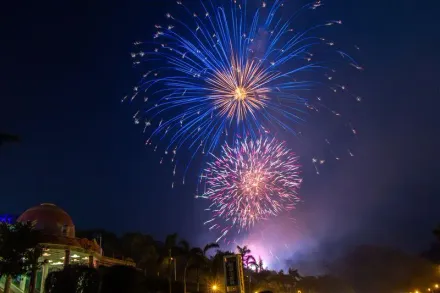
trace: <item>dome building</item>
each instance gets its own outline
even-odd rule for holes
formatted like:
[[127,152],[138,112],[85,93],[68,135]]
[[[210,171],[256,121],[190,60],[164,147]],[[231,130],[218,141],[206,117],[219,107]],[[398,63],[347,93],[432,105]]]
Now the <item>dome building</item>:
[[57,236],[62,236],[70,238],[75,238],[75,227],[71,218],[65,211],[53,204],[48,203],[44,203],[38,206],[34,207],[27,210],[21,215],[17,219],[18,222],[33,222],[37,230],[41,230],[43,234]]
[[[30,208],[18,217],[17,222],[30,222],[34,225],[35,229],[41,232],[40,244],[43,248],[43,252],[39,260],[42,265],[36,276],[36,287],[40,293],[44,292],[44,283],[49,272],[61,269],[65,266],[71,264],[77,264],[86,265],[93,267],[118,265],[135,266],[135,264],[131,261],[117,259],[104,256],[101,247],[95,240],[91,240],[84,238],[76,238],[75,231],[75,226],[73,221],[69,214],[59,207],[53,204],[48,203],[44,203],[37,206]],[[14,292],[27,292],[29,285],[30,278],[27,276],[22,276],[13,281]],[[0,287],[3,288],[5,280],[1,280]]]

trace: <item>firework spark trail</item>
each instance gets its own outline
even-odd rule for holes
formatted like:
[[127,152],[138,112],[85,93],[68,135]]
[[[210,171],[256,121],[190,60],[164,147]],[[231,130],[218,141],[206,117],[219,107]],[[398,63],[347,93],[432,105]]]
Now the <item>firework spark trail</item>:
[[256,222],[274,217],[282,212],[294,209],[295,205],[299,200],[297,193],[302,181],[299,175],[298,157],[286,147],[284,142],[279,142],[275,139],[264,138],[260,137],[256,140],[246,139],[236,141],[234,145],[226,144],[222,146],[222,154],[218,157],[214,156],[214,160],[208,163],[208,167],[203,171],[202,181],[205,187],[203,194],[197,197],[208,199],[211,203],[210,209],[214,217],[205,223],[211,225],[210,229],[221,229],[221,239],[234,227],[246,230],[252,227]]
[[[344,86],[333,84],[333,70],[328,67],[333,63],[324,56],[321,61],[313,51],[316,47],[323,47],[325,52],[333,52],[338,61],[346,63],[349,68],[363,69],[356,61],[345,53],[337,49],[334,42],[315,36],[317,29],[342,24],[339,20],[327,21],[320,25],[315,25],[302,31],[292,25],[297,16],[303,12],[312,11],[323,5],[321,1],[315,1],[305,5],[285,22],[278,13],[287,1],[275,0],[269,4],[265,2],[252,14],[246,0],[237,1],[219,0],[219,4],[209,1],[200,1],[199,13],[192,12],[182,1],[176,1],[184,15],[166,14],[166,25],[156,25],[153,43],[135,42],[138,52],[132,53],[135,65],[146,62],[149,68],[131,95],[122,100],[144,99],[146,109],[136,113],[133,118],[136,124],[144,123],[146,132],[150,133],[146,143],[151,145],[154,137],[166,141],[166,152],[176,152],[182,148],[207,154],[215,151],[217,145],[227,137],[248,136],[257,139],[263,129],[282,129],[296,134],[295,125],[303,121],[306,112],[310,109],[318,109],[304,95],[312,88],[323,86],[329,93]],[[311,71],[319,71],[314,80],[301,74]],[[359,101],[359,96],[346,92]],[[327,83],[321,82],[318,75]],[[145,44],[146,51],[141,50]]]

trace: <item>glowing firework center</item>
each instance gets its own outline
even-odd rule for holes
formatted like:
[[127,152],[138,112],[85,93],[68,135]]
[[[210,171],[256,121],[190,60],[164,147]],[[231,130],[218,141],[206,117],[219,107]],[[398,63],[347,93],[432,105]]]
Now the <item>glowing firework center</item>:
[[253,197],[258,197],[261,189],[266,185],[266,178],[264,172],[259,171],[255,170],[249,170],[251,171],[244,172],[244,174],[242,177],[241,187],[243,191],[242,192],[247,194],[247,197],[251,199],[251,200],[255,198]]
[[266,106],[268,99],[266,94],[271,90],[261,85],[268,79],[273,76],[264,72],[262,64],[257,65],[256,63],[242,59],[240,63],[245,63],[244,69],[241,69],[241,65],[234,65],[228,70],[224,72],[214,72],[210,78],[209,76],[206,80],[209,85],[208,89],[210,98],[213,102],[214,107],[219,109],[218,115],[221,117],[225,116],[232,120],[236,119],[237,122],[243,121],[248,113],[256,114],[256,111]]
[[237,87],[234,94],[234,98],[239,101],[242,101],[246,99],[247,94],[246,90],[242,87]]

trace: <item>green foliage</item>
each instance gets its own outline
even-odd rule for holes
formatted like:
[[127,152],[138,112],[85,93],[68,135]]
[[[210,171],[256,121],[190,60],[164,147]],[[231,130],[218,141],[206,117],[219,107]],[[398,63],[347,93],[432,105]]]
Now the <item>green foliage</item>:
[[76,231],[76,237],[79,238],[95,239],[99,245],[102,241],[102,248],[105,255],[112,257],[128,256],[123,249],[122,244],[121,238],[120,238],[114,233],[107,231],[103,229],[96,229],[92,230]]
[[159,253],[154,241],[154,240],[151,236],[138,233],[126,233],[121,239],[122,251],[126,252],[126,255],[133,259],[139,268],[143,270],[145,274],[150,275],[154,275],[157,271],[159,267],[157,264],[159,259]]
[[62,270],[49,273],[45,283],[45,293],[75,293],[79,292],[84,293],[97,293],[99,289],[100,278],[97,270],[84,266],[78,266],[72,265],[66,267]]
[[224,256],[233,255],[233,253],[229,251],[227,251],[217,250],[215,255],[214,256],[210,258],[210,264],[211,268],[210,269],[212,278],[218,282],[223,274],[224,270],[223,265],[224,267],[224,262],[223,260]]
[[102,278],[101,293],[119,293],[121,292],[138,293],[146,292],[143,289],[142,285],[144,278],[142,274],[134,268],[122,266],[116,266],[109,268],[105,268],[102,272]]
[[9,275],[13,277],[24,274],[30,271],[32,266],[36,264],[36,259],[41,251],[38,247],[39,232],[33,229],[32,223],[21,223],[9,224],[4,222],[0,222],[0,275]]

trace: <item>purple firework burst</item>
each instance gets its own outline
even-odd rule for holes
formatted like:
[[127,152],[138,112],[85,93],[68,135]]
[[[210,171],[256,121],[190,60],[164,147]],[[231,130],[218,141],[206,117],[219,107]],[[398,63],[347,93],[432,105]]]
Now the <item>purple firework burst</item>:
[[[204,188],[203,194],[197,197],[206,198],[212,202],[209,209],[214,217],[205,223],[212,223],[211,229],[221,229],[222,235],[219,239],[226,235],[231,228],[236,227],[240,230],[252,227],[256,222],[276,216],[282,212],[292,210],[299,200],[297,193],[302,181],[300,174],[300,166],[298,162],[298,158],[291,150],[287,148],[285,142],[280,142],[273,138],[261,138],[254,140],[248,139],[238,140],[231,146],[227,143],[222,146],[221,156],[214,159],[203,172],[202,181]],[[220,224],[219,220],[227,225]]]

